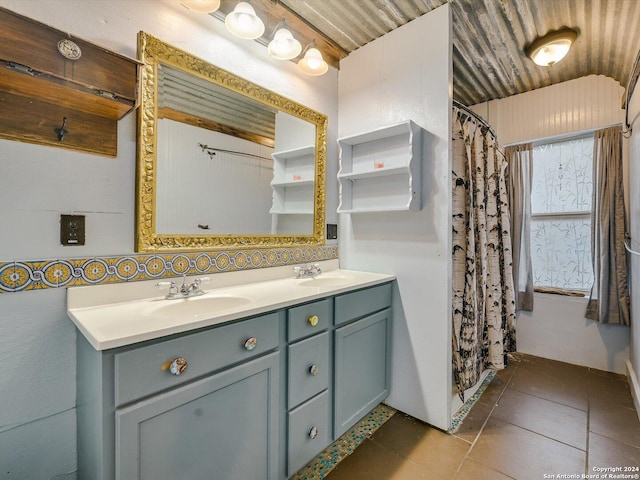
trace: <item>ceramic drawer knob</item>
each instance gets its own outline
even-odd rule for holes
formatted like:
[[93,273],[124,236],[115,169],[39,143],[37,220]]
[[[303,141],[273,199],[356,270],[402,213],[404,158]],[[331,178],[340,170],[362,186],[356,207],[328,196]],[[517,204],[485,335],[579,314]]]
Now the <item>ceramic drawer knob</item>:
[[317,376],[319,369],[317,365],[314,364],[309,367],[309,374],[313,376]]
[[253,350],[257,345],[257,338],[253,337],[249,337],[244,343],[244,348],[249,351]]
[[170,373],[177,376],[182,374],[188,368],[188,363],[185,358],[181,357],[177,357],[170,363],[169,368]]
[[312,326],[314,327],[318,325],[319,319],[317,315],[313,315],[308,318],[308,323]]
[[319,433],[318,428],[317,426],[314,426],[309,430],[308,435],[311,439],[315,439],[317,438]]

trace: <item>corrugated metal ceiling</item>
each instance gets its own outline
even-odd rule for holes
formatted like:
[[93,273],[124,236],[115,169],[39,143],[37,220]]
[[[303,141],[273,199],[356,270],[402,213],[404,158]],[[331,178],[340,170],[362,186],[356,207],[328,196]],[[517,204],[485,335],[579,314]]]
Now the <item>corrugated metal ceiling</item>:
[[[449,0],[452,12],[453,38],[454,98],[467,105],[505,97],[592,74],[608,76],[626,86],[635,59],[640,47],[640,0]],[[348,53],[433,9],[445,4],[447,0],[282,0],[278,2],[297,14]],[[580,34],[573,48],[565,59],[552,67],[538,67],[525,56],[524,48],[538,37],[564,26],[577,28]]]
[[222,129],[226,128],[274,141],[275,137],[275,120],[276,110],[228,89],[214,84],[207,80],[161,63],[158,68],[158,105],[160,109],[167,108],[194,117],[210,120],[216,124]]

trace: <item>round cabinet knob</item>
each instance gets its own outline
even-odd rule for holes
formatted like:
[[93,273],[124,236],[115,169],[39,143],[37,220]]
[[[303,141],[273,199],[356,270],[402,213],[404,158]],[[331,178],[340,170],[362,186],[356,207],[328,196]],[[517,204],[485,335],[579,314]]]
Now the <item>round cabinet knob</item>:
[[317,315],[313,315],[309,317],[308,318],[308,323],[312,326],[314,327],[318,325],[319,319]]
[[249,351],[254,350],[257,345],[257,338],[253,337],[249,337],[244,343],[244,348]]
[[311,439],[315,439],[318,437],[319,433],[318,427],[316,426],[314,426],[309,430],[308,435]]
[[170,373],[177,376],[182,374],[188,368],[188,363],[185,358],[181,357],[177,357],[170,363],[169,368]]
[[310,366],[308,370],[310,375],[315,376],[317,376],[319,369],[317,365],[315,364],[314,364]]

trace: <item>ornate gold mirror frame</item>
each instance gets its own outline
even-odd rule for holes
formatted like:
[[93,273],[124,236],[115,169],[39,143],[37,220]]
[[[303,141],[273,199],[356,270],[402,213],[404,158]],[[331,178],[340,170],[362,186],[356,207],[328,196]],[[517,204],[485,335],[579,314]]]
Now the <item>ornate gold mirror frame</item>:
[[[138,56],[143,63],[141,75],[141,105],[138,112],[137,166],[136,171],[136,226],[135,247],[137,252],[160,252],[193,251],[246,248],[288,247],[324,244],[326,143],[327,129],[327,120],[326,116],[268,90],[159,40],[144,32],[138,34]],[[313,233],[309,235],[274,235],[200,234],[157,234],[156,229],[156,200],[158,97],[157,84],[159,63],[163,63],[192,74],[315,125],[316,129],[315,150],[315,176]]]

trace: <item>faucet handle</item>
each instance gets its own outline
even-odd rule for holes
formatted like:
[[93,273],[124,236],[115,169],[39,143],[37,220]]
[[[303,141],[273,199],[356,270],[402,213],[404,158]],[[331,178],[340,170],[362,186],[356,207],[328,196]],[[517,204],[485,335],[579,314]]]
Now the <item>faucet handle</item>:
[[161,289],[168,288],[169,290],[169,294],[167,295],[172,295],[177,293],[178,290],[177,285],[175,281],[162,281],[155,284],[155,288]]
[[207,283],[211,281],[211,278],[209,277],[203,277],[199,278],[196,278],[194,282],[195,285],[198,286],[203,283]]

